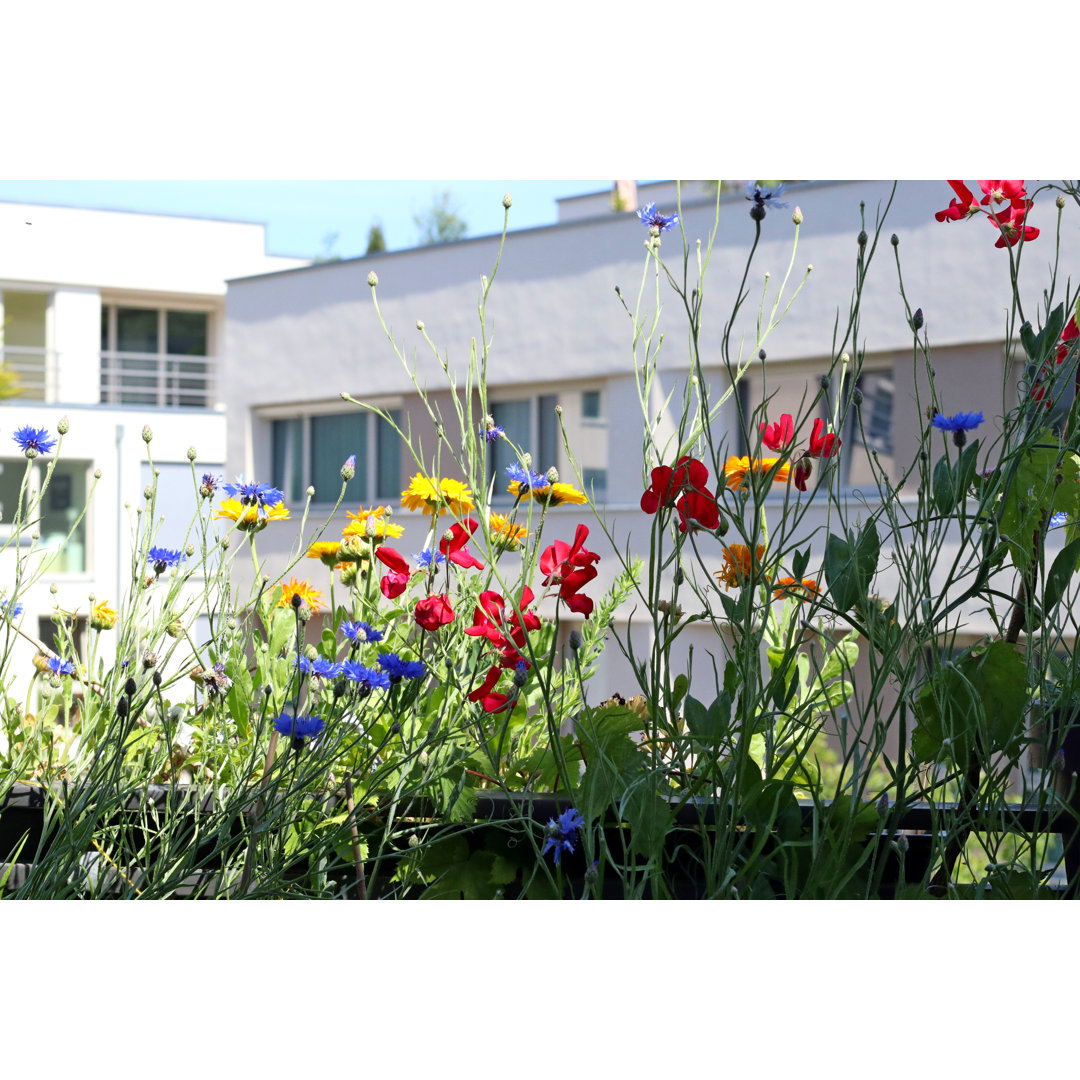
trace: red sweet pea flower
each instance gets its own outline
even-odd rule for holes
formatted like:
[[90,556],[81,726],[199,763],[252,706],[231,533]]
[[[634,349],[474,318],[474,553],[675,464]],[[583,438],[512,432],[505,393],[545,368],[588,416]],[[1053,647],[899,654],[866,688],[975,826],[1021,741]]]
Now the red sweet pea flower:
[[772,424],[761,423],[760,428],[763,444],[774,451],[783,451],[794,441],[795,433],[793,418],[790,414],[782,414],[779,422]]
[[646,514],[655,514],[660,507],[674,507],[680,494],[690,488],[704,488],[709,478],[708,469],[702,462],[685,455],[677,461],[674,467],[660,466],[652,470],[650,486],[643,495],[640,502],[641,508]]
[[688,528],[701,528],[714,532],[719,526],[719,507],[713,495],[707,491],[694,488],[686,492],[678,501],[676,506],[680,516],[679,532],[686,532]]
[[810,438],[810,444],[806,455],[812,458],[829,458],[839,451],[841,443],[834,433],[824,434],[825,422],[819,418],[814,421],[813,429]]
[[1023,203],[1026,199],[1024,181],[1020,180],[1005,181],[999,180],[982,180],[977,182],[985,197],[979,203],[984,206],[989,205],[992,201],[998,205],[1007,202],[1014,204]]
[[378,547],[375,552],[376,557],[388,567],[390,572],[382,577],[379,588],[388,599],[393,599],[404,592],[410,577],[409,564],[400,553],[384,545]]
[[1075,340],[1080,334],[1077,327],[1075,313],[1069,320],[1065,326],[1060,338],[1060,343],[1057,353],[1057,363],[1062,363],[1067,355],[1070,341]]
[[416,623],[425,631],[433,631],[453,621],[454,613],[447,596],[440,594],[434,594],[419,601],[416,606],[414,615]]
[[798,490],[805,492],[807,489],[808,482],[813,470],[812,462],[808,456],[804,454],[795,465],[791,474],[794,483]]
[[937,212],[934,217],[940,222],[947,220],[951,221],[964,219],[979,212],[974,196],[968,188],[960,181],[949,180],[949,185],[960,198],[959,202],[955,199],[951,200],[949,207],[945,210]]
[[1038,237],[1040,231],[1037,227],[1025,225],[1026,215],[1031,204],[1031,200],[1019,203],[1010,203],[1006,210],[988,214],[989,218],[1001,234],[995,244],[997,248],[1015,245],[1020,239],[1022,234],[1025,243]]
[[467,518],[464,523],[454,523],[448,533],[440,540],[439,551],[452,563],[467,568],[484,569],[484,564],[477,559],[468,551],[466,546],[469,540],[478,527],[478,522],[471,518]]
[[500,666],[494,666],[489,671],[483,683],[468,695],[469,701],[480,702],[485,712],[495,712],[503,709],[510,700],[509,695],[492,692],[501,675],[501,670]]
[[576,528],[575,540],[572,546],[562,541],[556,541],[540,555],[540,569],[546,576],[543,581],[544,586],[559,585],[559,596],[571,611],[583,614],[588,619],[594,607],[592,599],[579,594],[579,590],[599,574],[594,565],[601,556],[584,549],[583,544],[588,535],[588,527],[580,523]]
[[[509,649],[513,654],[515,663],[519,658],[519,651],[524,649],[525,633],[541,628],[540,618],[533,612],[526,610],[535,598],[532,590],[527,586],[523,589],[519,606],[522,618],[515,609],[508,622],[504,617],[505,601],[501,595],[493,591],[483,591],[478,598],[478,605],[474,610],[473,624],[464,631],[466,635],[486,637],[497,649]],[[510,645],[504,627],[509,628],[509,639],[518,647],[516,651]]]

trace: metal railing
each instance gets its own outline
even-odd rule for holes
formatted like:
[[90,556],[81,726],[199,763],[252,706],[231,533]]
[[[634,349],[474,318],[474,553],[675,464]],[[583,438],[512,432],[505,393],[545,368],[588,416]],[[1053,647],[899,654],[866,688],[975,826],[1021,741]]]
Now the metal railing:
[[55,400],[56,350],[38,347],[8,345],[0,348],[0,362],[5,370],[11,373],[17,381],[14,398],[24,400],[47,401]]
[[102,351],[101,356],[101,404],[147,406],[207,408],[212,407],[214,357],[145,353]]

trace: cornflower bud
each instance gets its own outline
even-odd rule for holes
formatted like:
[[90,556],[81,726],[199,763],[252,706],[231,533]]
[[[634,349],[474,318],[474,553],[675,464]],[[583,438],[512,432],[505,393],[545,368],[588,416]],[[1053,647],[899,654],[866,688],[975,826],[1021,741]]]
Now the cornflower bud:
[[545,474],[546,481],[550,484],[558,483],[559,479],[559,473],[555,467],[551,467]]
[[153,651],[147,651],[142,658],[142,664],[145,670],[152,670],[156,666],[158,659],[156,653]]
[[423,332],[425,328],[425,324],[423,320],[418,319],[416,322],[416,327],[418,331]]
[[864,229],[860,231],[857,237],[857,242],[859,247],[862,248],[866,245],[868,238],[867,234]]
[[894,248],[898,246],[899,242],[899,238],[897,234],[893,233],[890,238],[890,243]]
[[100,468],[96,468],[93,474],[95,479],[100,480],[102,475],[102,472]]
[[148,425],[144,425],[141,432],[141,436],[144,442],[148,444],[152,441],[153,437],[152,429]]
[[793,212],[792,219],[793,223],[797,226],[800,226],[803,222],[803,215],[800,207],[796,206]]
[[512,204],[512,198],[510,193],[506,193],[503,197],[502,202],[502,206],[507,210],[511,208]]
[[763,348],[759,349],[758,358],[760,362],[765,362],[766,358],[766,352]]
[[70,429],[69,418],[65,414],[59,421],[57,425],[57,432],[62,436],[67,434]]
[[378,284],[378,276],[373,270],[368,273],[367,282],[371,288],[375,288]]
[[1066,202],[1065,196],[1060,192],[1055,199],[1055,205],[1058,210],[1063,210]]
[[572,652],[576,652],[583,646],[583,639],[581,634],[575,629],[570,632],[569,639],[569,646]]
[[150,501],[153,497],[153,490],[152,486],[148,485],[144,489],[143,496],[145,500]]
[[354,478],[356,471],[356,456],[353,454],[347,458],[340,471],[340,475],[343,481],[349,481]]
[[512,677],[513,685],[519,689],[523,688],[526,684],[527,680],[527,671],[524,663],[519,663],[515,669]]
[[194,557],[195,552],[195,544],[189,543],[185,548],[185,553],[188,558]]
[[197,452],[196,448],[192,444],[187,450],[187,457],[190,462],[194,462],[197,457]]
[[864,396],[861,390],[856,386],[852,391],[852,395],[851,399],[853,404],[857,407],[863,404]]

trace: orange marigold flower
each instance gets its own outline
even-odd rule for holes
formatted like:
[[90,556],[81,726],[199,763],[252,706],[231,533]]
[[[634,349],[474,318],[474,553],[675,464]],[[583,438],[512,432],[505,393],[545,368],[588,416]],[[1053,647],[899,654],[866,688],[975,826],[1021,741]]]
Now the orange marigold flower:
[[513,522],[501,514],[491,513],[489,517],[489,526],[492,537],[496,544],[510,550],[518,550],[522,545],[527,535],[526,527]]
[[764,475],[775,469],[772,475],[772,482],[787,482],[790,475],[790,463],[786,462],[781,463],[781,458],[756,458],[752,459],[747,456],[739,457],[732,456],[727,460],[724,469],[727,488],[737,489],[742,486],[748,474],[753,473]]
[[817,582],[813,579],[802,578],[801,582],[791,577],[782,577],[774,581],[774,594],[776,598],[782,599],[789,595],[794,596],[804,602],[819,594],[820,590]]
[[321,600],[322,594],[321,590],[313,588],[308,581],[300,581],[292,577],[289,582],[282,586],[283,590],[279,606],[290,606],[294,596],[299,596],[303,602],[307,603],[312,612],[319,612],[323,610]]
[[715,573],[719,583],[723,583],[726,589],[746,585],[751,579],[755,565],[760,567],[765,551],[764,545],[758,545],[753,556],[748,546],[735,544],[723,549],[724,567]]
[[93,607],[90,619],[90,627],[97,630],[110,630],[115,627],[118,617],[118,612],[103,601]]

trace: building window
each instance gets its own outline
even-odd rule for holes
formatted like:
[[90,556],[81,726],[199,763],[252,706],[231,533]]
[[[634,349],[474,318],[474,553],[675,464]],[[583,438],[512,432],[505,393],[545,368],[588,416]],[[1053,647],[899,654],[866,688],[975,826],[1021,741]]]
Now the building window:
[[[871,467],[871,454],[876,452],[878,464],[887,477],[894,474],[892,422],[894,395],[894,381],[891,371],[863,371],[854,383],[864,397],[858,410],[853,406],[847,408],[842,434],[843,445],[840,456],[840,478],[843,485],[858,487],[874,484],[874,473]],[[828,407],[828,394],[822,399]],[[831,415],[831,406],[826,415]]]
[[519,461],[511,446],[511,442],[532,456],[532,470],[542,474],[552,467],[559,467],[559,430],[558,415],[555,410],[558,403],[558,395],[539,395],[519,400],[491,402],[489,407],[495,423],[504,429],[508,441],[500,440],[493,444],[493,450],[488,456],[489,479],[497,478],[494,494],[498,497],[506,494],[505,469]]
[[183,311],[103,305],[101,315],[101,403],[206,408],[212,407],[214,361],[210,354],[210,315],[204,311]]
[[51,298],[49,294],[14,291],[4,291],[0,296],[0,361],[13,383],[11,396],[26,400],[47,401],[55,400],[55,353],[48,348],[48,314]]
[[582,481],[585,494],[598,503],[606,501],[607,489],[607,469],[585,468],[582,471]]
[[[340,470],[349,456],[356,455],[356,474],[347,486],[347,498],[361,503],[399,498],[403,488],[400,439],[393,425],[377,414],[354,411],[271,420],[271,483],[285,493],[286,501],[294,504],[303,502],[308,485],[315,488],[315,504],[331,505],[336,502],[341,484]],[[397,410],[386,410],[396,426],[401,426],[401,413]]]
[[582,417],[586,420],[601,420],[601,392],[597,389],[592,390],[586,390],[582,392]]
[[[21,489],[28,462],[24,459],[0,460],[0,537],[12,536],[12,523],[20,511],[20,494],[22,490],[21,515],[24,522],[23,536],[28,542],[31,531],[39,532],[36,551],[53,554],[51,560],[46,557],[42,562],[54,573],[85,573],[87,569],[87,514],[83,514],[88,495],[90,462],[73,460],[36,459],[30,469],[26,490]],[[42,499],[34,506],[50,465],[53,473]],[[33,527],[26,520],[29,512],[34,522]]]

